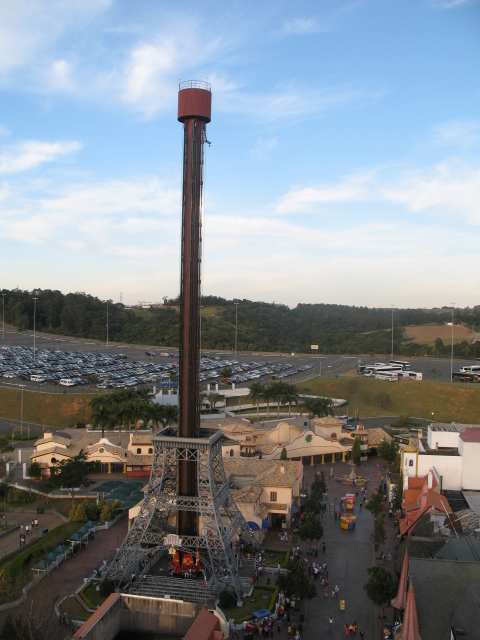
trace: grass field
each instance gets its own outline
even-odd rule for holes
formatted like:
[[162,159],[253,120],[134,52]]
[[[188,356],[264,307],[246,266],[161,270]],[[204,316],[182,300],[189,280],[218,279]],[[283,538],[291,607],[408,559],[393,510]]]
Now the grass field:
[[[35,494],[32,494],[33,500],[27,504],[19,505],[20,504],[6,502],[6,505],[9,510],[9,517],[22,509],[36,509],[39,507],[47,508],[48,507],[53,508],[66,517],[68,516],[72,507],[72,501],[70,497],[66,498],[58,498],[46,497]],[[75,498],[75,504],[82,501],[86,498],[82,497],[83,498]],[[88,498],[93,501],[95,498]],[[42,491],[41,487],[38,488]]]
[[72,620],[85,621],[89,618],[92,614],[86,611],[73,595],[63,600],[59,607],[61,613],[70,614]]
[[[405,334],[408,339],[419,344],[424,344],[433,345],[436,338],[441,338],[445,344],[451,344],[451,325],[441,324],[434,324],[430,325],[418,325],[405,327]],[[461,325],[454,325],[454,343],[459,343],[465,340],[469,342],[473,340],[475,333]]]
[[222,610],[228,621],[231,617],[236,621],[251,617],[255,611],[262,609],[268,609],[275,590],[273,587],[269,587],[265,585],[258,585],[254,587],[251,597],[245,597],[242,607],[238,607],[226,608]]
[[[88,422],[90,415],[90,401],[92,396],[87,395],[53,394],[40,393],[24,391],[23,396],[23,422],[65,427],[73,426],[78,422]],[[0,417],[13,420],[19,421],[21,417],[21,390],[0,388]]]
[[[318,378],[296,385],[298,392],[329,397],[344,398],[349,402],[349,412],[352,416],[356,410],[360,417],[369,417],[407,413],[412,416],[428,419],[432,418],[433,411],[435,421],[448,422],[478,423],[480,419],[479,408],[480,396],[480,385],[465,385],[420,381],[400,381],[392,383],[361,378],[343,379]],[[346,411],[342,408],[342,414]]]

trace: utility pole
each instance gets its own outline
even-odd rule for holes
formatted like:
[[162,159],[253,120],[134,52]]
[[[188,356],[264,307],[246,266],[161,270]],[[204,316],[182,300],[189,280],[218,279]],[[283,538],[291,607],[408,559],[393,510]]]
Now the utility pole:
[[107,309],[106,328],[106,346],[108,350],[109,342],[109,316],[108,305],[109,301],[107,299],[106,305],[107,303]]
[[391,338],[391,360],[393,360],[394,346],[394,326],[393,322],[394,312],[394,306],[393,304],[391,305],[392,309],[392,319]]
[[38,297],[33,297],[34,303],[34,363],[36,359],[36,303],[38,299]]
[[235,358],[237,355],[237,339],[238,319],[238,302],[234,302],[235,306]]
[[455,302],[451,302],[452,308],[452,313],[451,334],[451,383],[453,383],[453,364],[454,342],[454,318]]

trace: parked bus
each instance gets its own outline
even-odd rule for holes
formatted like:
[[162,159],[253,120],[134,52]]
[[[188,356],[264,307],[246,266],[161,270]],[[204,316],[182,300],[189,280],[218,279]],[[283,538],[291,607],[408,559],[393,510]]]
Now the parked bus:
[[406,371],[410,370],[411,366],[410,362],[406,361],[396,360],[390,359],[389,361],[391,365],[400,365],[404,371]]
[[479,375],[476,373],[458,371],[452,373],[452,377],[453,381],[467,383],[479,383]]
[[463,373],[480,373],[480,364],[478,365],[471,365],[463,367],[462,367],[458,370]]
[[379,371],[379,372],[375,374],[375,379],[379,380],[390,381],[398,381],[399,377],[399,373],[396,371]]
[[400,371],[399,374],[399,378],[407,379],[412,380],[422,380],[424,375],[420,372],[406,371]]
[[397,372],[402,370],[401,366],[397,365],[366,365],[364,372],[364,376],[374,376],[378,373],[387,372],[397,371]]

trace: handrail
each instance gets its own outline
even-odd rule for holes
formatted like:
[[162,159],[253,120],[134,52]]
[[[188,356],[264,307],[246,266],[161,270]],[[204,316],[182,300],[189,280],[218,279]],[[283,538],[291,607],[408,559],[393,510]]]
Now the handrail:
[[208,82],[192,80],[190,81],[184,81],[179,83],[179,91],[186,89],[202,89],[211,92],[211,86]]

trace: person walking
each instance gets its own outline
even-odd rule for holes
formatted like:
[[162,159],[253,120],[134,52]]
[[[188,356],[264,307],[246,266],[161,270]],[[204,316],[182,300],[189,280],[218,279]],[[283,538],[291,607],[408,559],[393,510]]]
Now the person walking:
[[362,640],[364,640],[364,636],[365,634],[363,628],[361,628],[359,634],[359,635],[361,639]]
[[348,638],[349,634],[349,628],[348,624],[345,624],[345,634]]
[[333,618],[331,615],[329,618],[329,629],[331,633],[333,626]]
[[322,549],[324,556],[326,552],[326,544],[324,541],[322,544]]

